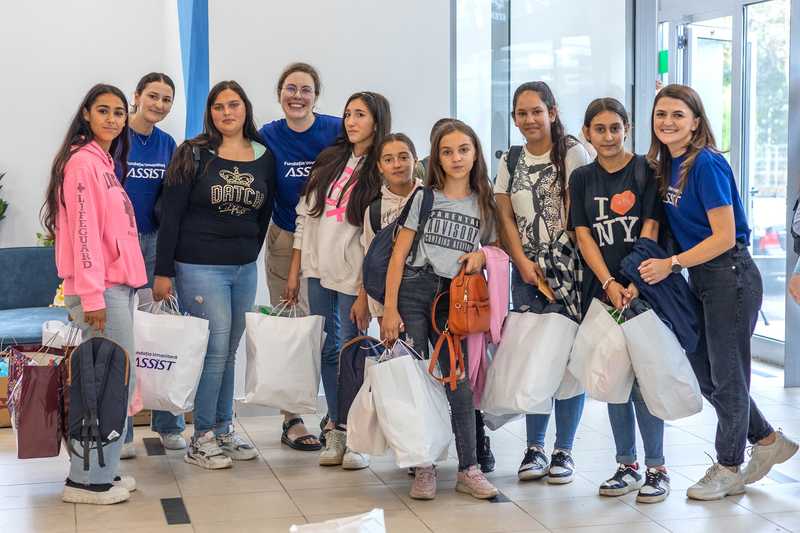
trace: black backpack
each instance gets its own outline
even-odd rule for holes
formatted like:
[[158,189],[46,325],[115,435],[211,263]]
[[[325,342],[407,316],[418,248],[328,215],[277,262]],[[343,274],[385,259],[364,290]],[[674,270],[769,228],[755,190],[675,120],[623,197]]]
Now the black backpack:
[[105,467],[103,447],[123,437],[127,418],[130,368],[128,356],[124,349],[112,340],[102,337],[95,337],[86,340],[77,347],[70,357],[69,416],[69,431],[68,448],[72,454],[81,457],[72,447],[71,440],[77,440],[81,445],[85,472],[89,470],[90,451],[96,448],[99,466]]
[[[386,277],[388,266],[397,232],[405,223],[413,201],[417,194],[422,191],[422,203],[420,209],[418,229],[414,237],[410,253],[411,263],[415,260],[419,245],[419,241],[422,235],[433,206],[433,190],[429,187],[416,189],[405,205],[398,218],[386,226],[380,229],[380,197],[370,205],[369,212],[370,222],[375,232],[375,236],[370,245],[364,258],[362,274],[364,288],[369,296],[380,303],[384,303]],[[377,215],[377,224],[373,219]],[[377,203],[377,208],[372,207]]]

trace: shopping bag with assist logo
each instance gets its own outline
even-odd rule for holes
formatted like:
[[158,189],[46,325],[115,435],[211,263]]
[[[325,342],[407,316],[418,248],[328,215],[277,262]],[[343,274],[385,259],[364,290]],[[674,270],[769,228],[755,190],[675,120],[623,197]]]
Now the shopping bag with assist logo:
[[208,320],[180,314],[175,299],[145,305],[145,310],[136,310],[134,314],[134,344],[136,348],[136,383],[144,409],[160,410],[178,414],[191,411],[202,371],[209,337]]

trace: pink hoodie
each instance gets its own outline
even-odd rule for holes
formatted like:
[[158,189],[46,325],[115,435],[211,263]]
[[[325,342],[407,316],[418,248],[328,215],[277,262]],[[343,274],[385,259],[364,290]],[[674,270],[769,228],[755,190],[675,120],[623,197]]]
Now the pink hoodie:
[[55,248],[58,274],[64,281],[64,295],[79,295],[84,311],[105,309],[104,290],[114,285],[125,285],[136,288],[144,285],[147,281],[143,257],[140,248],[134,212],[128,196],[115,176],[113,159],[94,141],[82,147],[71,156],[64,169],[63,195],[66,206],[60,205],[57,213]]

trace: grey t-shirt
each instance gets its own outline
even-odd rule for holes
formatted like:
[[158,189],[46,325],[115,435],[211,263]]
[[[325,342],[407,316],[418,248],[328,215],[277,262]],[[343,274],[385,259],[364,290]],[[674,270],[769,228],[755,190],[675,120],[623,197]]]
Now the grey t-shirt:
[[[411,264],[411,255],[407,260],[408,265],[418,267],[430,264],[436,274],[443,277],[452,278],[458,274],[461,266],[457,261],[462,255],[478,250],[480,245],[496,240],[494,226],[490,220],[488,228],[482,228],[481,214],[477,195],[473,193],[462,199],[449,199],[441,191],[435,190],[432,209],[422,236],[415,261]],[[404,227],[414,231],[418,231],[419,217],[423,194],[416,194],[413,200]]]

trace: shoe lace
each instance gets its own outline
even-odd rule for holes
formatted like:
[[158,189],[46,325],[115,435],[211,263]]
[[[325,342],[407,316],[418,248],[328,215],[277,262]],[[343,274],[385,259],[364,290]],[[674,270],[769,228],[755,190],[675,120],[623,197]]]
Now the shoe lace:
[[724,468],[720,464],[715,461],[711,455],[706,452],[704,452],[709,458],[712,462],[712,464],[707,470],[705,474],[698,483],[706,483],[711,481],[718,477]]
[[220,435],[219,440],[224,444],[231,444],[236,447],[245,446],[250,446],[239,434],[234,431],[226,434]]
[[653,468],[649,468],[646,472],[645,479],[646,477],[645,484],[648,485],[656,485],[661,477],[663,473],[657,469]]
[[426,483],[430,482],[434,480],[436,476],[435,469],[433,468],[427,469],[429,468],[417,468],[415,471],[415,478],[421,482]]

